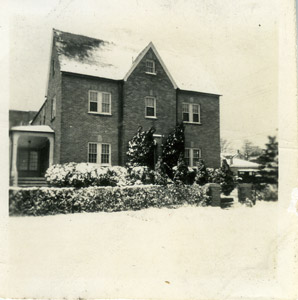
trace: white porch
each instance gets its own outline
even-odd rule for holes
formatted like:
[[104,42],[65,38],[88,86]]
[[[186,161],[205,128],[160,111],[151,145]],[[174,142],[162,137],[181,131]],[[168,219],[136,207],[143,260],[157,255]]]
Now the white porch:
[[35,183],[37,178],[43,178],[46,169],[53,164],[54,152],[54,132],[52,128],[46,125],[30,125],[26,126],[20,126],[12,127],[10,131],[10,171],[11,185],[18,186],[20,181],[24,182],[24,180],[35,179]]

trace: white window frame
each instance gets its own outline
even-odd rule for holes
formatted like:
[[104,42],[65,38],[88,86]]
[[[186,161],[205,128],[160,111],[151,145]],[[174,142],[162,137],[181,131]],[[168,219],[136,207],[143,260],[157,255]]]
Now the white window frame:
[[51,101],[51,120],[54,120],[56,116],[56,96],[54,96]]
[[[146,72],[147,74],[151,74],[156,75],[156,68],[155,61],[151,59],[147,59],[146,61]],[[152,68],[153,72],[149,71],[148,72],[149,65],[148,67],[147,63],[151,63],[150,64],[152,63]]]
[[[201,124],[201,108],[200,104],[194,103],[182,103],[182,119],[183,123],[200,124]],[[189,121],[184,121],[183,118],[183,105],[188,105]],[[194,121],[193,118],[193,113],[194,111],[193,106],[198,106],[198,121]]]
[[[195,150],[199,151],[199,155],[198,159],[201,159],[201,149],[199,148],[185,148],[185,150],[189,150],[189,165],[187,166],[192,167],[196,167],[196,165],[194,165],[194,152]],[[184,153],[184,156],[186,159],[185,155]]]
[[[149,118],[154,119],[158,118],[156,116],[156,97],[150,96],[146,96],[145,99],[145,118]],[[154,116],[147,116],[147,107],[151,107],[152,109],[152,106],[148,106],[147,104],[147,100],[149,99],[153,99],[154,103],[154,107],[153,105],[154,111]]]
[[[93,90],[89,90],[88,95],[88,113],[95,114],[108,115],[112,115],[112,100],[111,93],[102,91]],[[97,111],[91,111],[90,108],[90,103],[96,101],[91,101],[91,96],[90,98],[91,93],[96,93],[97,97]],[[103,112],[103,108],[102,110],[103,104],[103,96],[104,94],[109,95],[109,112]]]
[[[88,163],[92,163],[97,164],[101,166],[111,166],[111,144],[109,143],[103,143],[89,142],[87,147],[87,161]],[[96,162],[89,162],[89,145],[92,144],[96,145],[97,153],[96,152],[97,157],[96,158]],[[109,147],[109,163],[102,163],[102,145],[108,145]]]

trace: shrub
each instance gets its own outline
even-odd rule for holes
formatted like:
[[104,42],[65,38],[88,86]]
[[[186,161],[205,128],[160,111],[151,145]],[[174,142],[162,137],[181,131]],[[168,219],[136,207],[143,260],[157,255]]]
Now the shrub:
[[139,128],[136,134],[128,143],[127,160],[128,158],[128,166],[146,166],[153,170],[154,167],[154,146],[155,148],[153,134],[156,130],[152,127],[147,131],[142,131],[142,127]]
[[255,185],[254,187],[255,191],[255,200],[273,201],[277,201],[278,199],[278,188],[277,184],[266,184],[261,186],[259,185],[257,189]]
[[168,175],[166,171],[166,167],[164,162],[163,162],[161,158],[159,158],[155,166],[154,175],[154,183],[158,185],[165,185],[173,183],[173,182]]
[[184,124],[182,123],[178,123],[175,128],[168,136],[165,142],[162,146],[162,160],[164,163],[166,168],[166,172],[172,180],[174,176],[173,172],[173,168],[178,164],[178,160],[181,154],[184,154],[185,141],[184,130]]
[[128,170],[129,184],[135,185],[148,184],[152,184],[154,181],[154,173],[149,167],[145,166],[132,166],[134,167],[129,167]]
[[207,205],[209,199],[207,193],[207,188],[195,184],[191,186],[178,185],[158,186],[146,185],[148,186],[110,187],[92,187],[76,189],[72,188],[13,188],[9,190],[9,207],[10,215],[24,215],[35,216],[71,213],[80,212],[93,212],[104,211],[109,212],[129,210],[137,210],[150,207],[174,207],[186,204],[201,206]]
[[208,180],[212,180],[212,177],[210,172],[209,174],[205,165],[205,163],[202,159],[198,162],[197,166],[197,170],[195,178],[195,182],[200,185],[203,185],[209,182],[213,182]]
[[64,164],[57,164],[50,167],[47,171],[45,175],[47,182],[50,186],[59,187],[74,187],[81,188],[79,187],[98,186],[120,186],[128,184],[127,172],[126,168],[117,166],[113,167],[100,167],[96,165],[92,164],[84,163],[68,163]]

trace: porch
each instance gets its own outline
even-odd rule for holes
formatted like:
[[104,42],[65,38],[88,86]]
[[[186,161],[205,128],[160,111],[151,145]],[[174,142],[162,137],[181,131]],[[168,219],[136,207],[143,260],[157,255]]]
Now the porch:
[[15,186],[42,186],[46,185],[44,175],[48,167],[53,164],[54,150],[54,131],[47,125],[32,125],[27,126],[20,126],[12,127],[10,131],[10,185]]

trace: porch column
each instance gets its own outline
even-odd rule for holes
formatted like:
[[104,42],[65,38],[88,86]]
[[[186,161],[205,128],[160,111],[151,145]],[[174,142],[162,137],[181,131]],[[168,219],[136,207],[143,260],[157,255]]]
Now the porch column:
[[49,146],[49,167],[53,164],[54,160],[54,137],[52,136],[50,136],[48,137],[50,145]]
[[19,133],[13,133],[12,138],[12,164],[11,175],[13,178],[13,186],[17,186],[18,184],[18,179],[17,162],[17,157],[18,145],[18,141],[20,136]]

